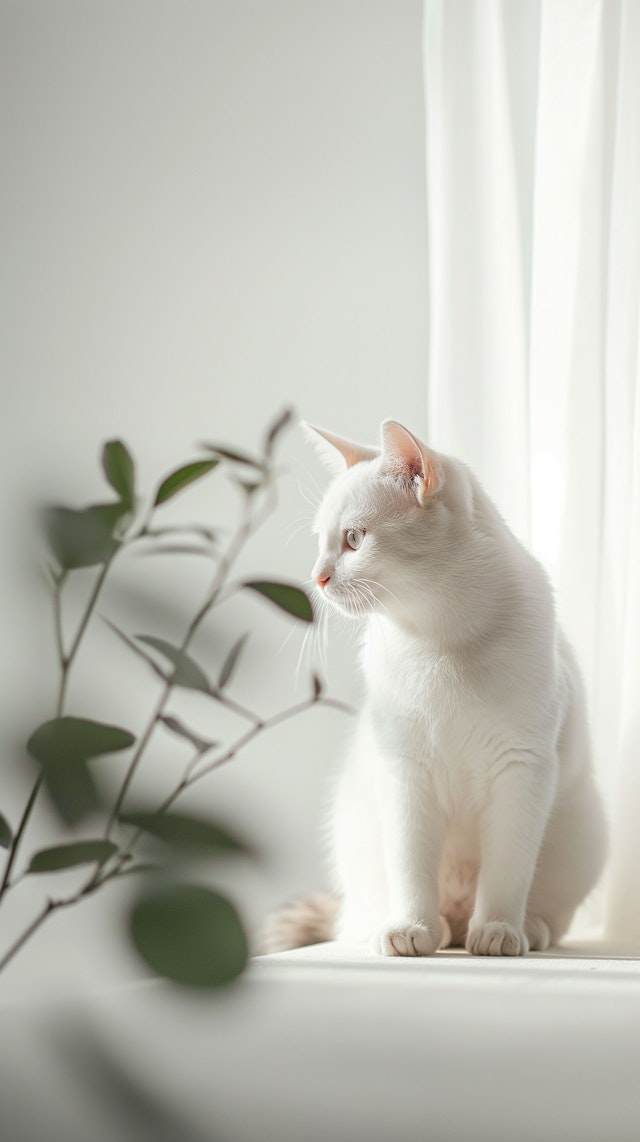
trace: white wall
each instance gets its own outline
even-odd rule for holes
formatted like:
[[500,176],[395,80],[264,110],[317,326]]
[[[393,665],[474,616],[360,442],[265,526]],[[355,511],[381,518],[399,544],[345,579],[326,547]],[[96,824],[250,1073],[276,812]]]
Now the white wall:
[[[79,505],[103,493],[96,460],[102,440],[122,435],[138,458],[142,486],[188,456],[202,437],[252,447],[273,414],[291,402],[303,417],[362,439],[376,438],[379,420],[392,415],[426,433],[426,262],[420,0],[182,0],[3,0],[0,10],[0,116],[3,160],[2,243],[2,523],[5,549],[1,595],[3,737],[11,744],[52,710],[54,661],[49,613],[33,572],[32,505],[48,498]],[[205,786],[204,808],[223,804],[239,820],[251,821],[272,852],[271,866],[242,878],[238,888],[253,923],[274,899],[321,884],[320,809],[346,733],[342,716],[320,711],[279,731]],[[300,631],[281,649],[291,624],[246,600],[204,634],[197,647],[204,661],[218,662],[235,629],[253,629],[254,658],[238,677],[239,691],[269,711],[305,689],[307,665],[295,690]],[[311,512],[299,484],[314,495],[325,477],[297,431],[286,441],[281,509],[246,560],[248,570],[301,580],[308,576],[314,547],[305,527],[290,540],[293,525]],[[176,635],[199,599],[202,575],[175,561],[161,573],[137,562],[123,569],[103,604],[129,627]],[[68,709],[140,725],[153,694],[145,674],[123,657],[98,623],[70,689]],[[59,916],[13,970],[14,984],[35,974],[45,985],[104,967],[112,916],[97,900],[83,914]],[[330,660],[330,690],[350,700],[356,696],[353,641],[336,630]],[[225,508],[217,477],[175,504],[174,519],[208,514],[213,523]],[[25,781],[21,752],[6,751],[1,809],[15,820]],[[158,768],[147,779],[161,785],[175,761],[158,742]],[[15,891],[17,914],[31,908],[28,885]],[[170,591],[173,605],[157,614],[154,603]]]

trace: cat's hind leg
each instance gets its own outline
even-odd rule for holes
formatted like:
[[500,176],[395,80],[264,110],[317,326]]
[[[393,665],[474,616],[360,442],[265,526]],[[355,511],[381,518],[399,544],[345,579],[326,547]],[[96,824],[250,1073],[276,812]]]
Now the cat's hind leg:
[[448,920],[446,916],[440,915],[440,921],[442,932],[440,941],[439,950],[443,950],[447,948],[455,945],[452,930]]
[[606,831],[603,811],[590,772],[585,772],[577,785],[563,793],[554,806],[545,834],[527,906],[526,928],[531,950],[543,950],[558,943],[568,930],[576,909],[594,886],[601,872],[606,855]]
[[528,901],[526,926],[532,949],[540,950],[558,943],[570,927],[575,911],[594,886],[600,875],[606,858],[607,846],[607,826],[601,799],[596,786],[590,760],[590,743],[582,689],[570,652],[565,644],[564,653],[567,658],[567,677],[570,690],[570,699],[558,744],[558,785],[544,836]]

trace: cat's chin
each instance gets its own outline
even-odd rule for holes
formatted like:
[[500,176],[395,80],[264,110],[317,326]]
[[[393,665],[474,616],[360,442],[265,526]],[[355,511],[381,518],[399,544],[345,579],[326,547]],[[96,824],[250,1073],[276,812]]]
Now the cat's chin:
[[325,591],[324,598],[325,602],[331,610],[349,618],[358,619],[372,613],[376,608],[369,600],[363,601],[362,599],[354,600],[349,598],[349,596],[329,596]]

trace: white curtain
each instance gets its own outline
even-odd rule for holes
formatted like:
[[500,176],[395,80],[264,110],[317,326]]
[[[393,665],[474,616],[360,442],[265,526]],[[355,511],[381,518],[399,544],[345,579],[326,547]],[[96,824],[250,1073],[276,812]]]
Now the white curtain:
[[594,907],[606,938],[640,949],[640,0],[425,0],[426,146],[430,284],[429,438],[435,446],[461,456],[474,468],[512,526],[547,566],[556,588],[559,613],[579,655],[589,690],[596,761],[611,817],[612,850],[605,895]]

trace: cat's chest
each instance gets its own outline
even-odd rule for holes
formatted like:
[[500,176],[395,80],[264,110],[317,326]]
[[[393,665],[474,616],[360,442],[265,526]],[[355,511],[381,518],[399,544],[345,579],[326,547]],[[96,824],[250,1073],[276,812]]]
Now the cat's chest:
[[449,750],[459,737],[465,734],[477,703],[477,696],[470,673],[459,659],[415,644],[408,640],[374,632],[365,648],[364,663],[370,707],[378,736],[387,747],[412,753],[418,741],[421,749],[436,753],[445,747]]

